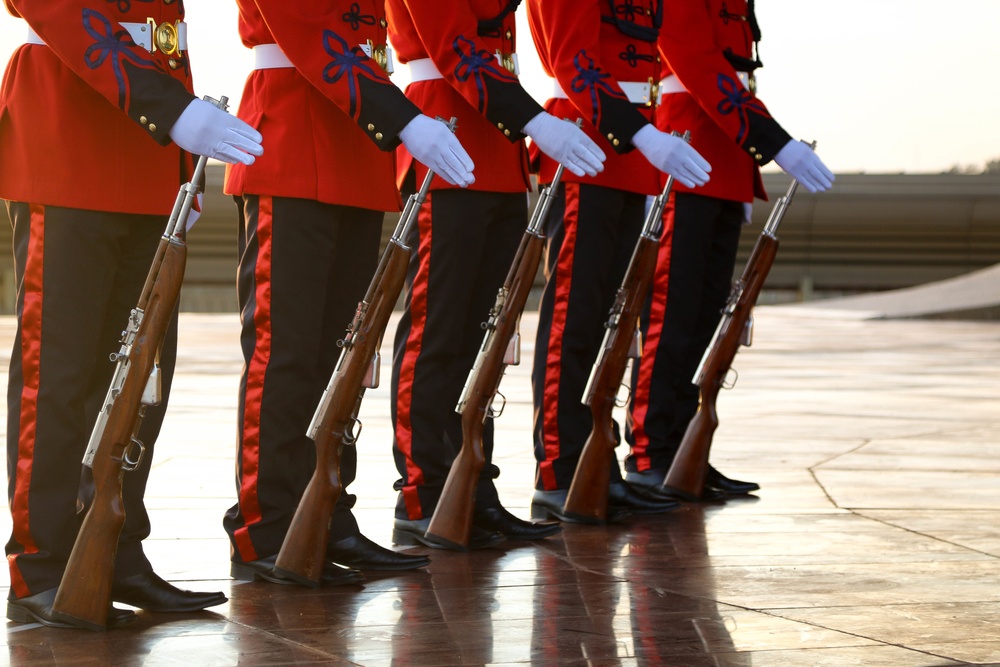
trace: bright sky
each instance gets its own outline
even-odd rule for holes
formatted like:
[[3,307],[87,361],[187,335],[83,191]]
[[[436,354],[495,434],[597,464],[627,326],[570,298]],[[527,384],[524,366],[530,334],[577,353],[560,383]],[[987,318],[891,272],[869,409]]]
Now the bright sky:
[[[756,8],[764,36],[759,50],[765,66],[759,76],[759,94],[774,116],[795,137],[818,142],[817,152],[836,173],[923,173],[945,171],[955,164],[982,166],[988,160],[1000,158],[1000,89],[995,77],[1000,63],[1000,41],[995,37],[1000,20],[1000,0],[841,0],[835,4],[797,0],[759,0]],[[228,0],[188,0],[187,15],[197,94],[226,95],[236,104],[253,59],[240,43],[236,31],[236,4]],[[519,11],[519,56],[524,86],[542,101],[550,90],[539,69],[521,7]],[[0,63],[24,40],[24,23],[0,11]],[[393,81],[405,86],[405,72],[399,67]]]

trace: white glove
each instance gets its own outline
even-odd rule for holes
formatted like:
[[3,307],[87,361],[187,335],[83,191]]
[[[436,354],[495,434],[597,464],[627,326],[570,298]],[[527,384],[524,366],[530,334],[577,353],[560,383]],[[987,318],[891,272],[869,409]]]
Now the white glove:
[[450,184],[466,187],[476,181],[473,173],[474,163],[453,133],[445,123],[421,114],[412,119],[399,134],[399,139],[415,159],[425,165]]
[[561,120],[546,112],[538,114],[524,126],[523,132],[530,137],[543,153],[562,164],[576,176],[595,176],[604,169],[603,165],[606,155],[586,134],[572,122]]
[[658,130],[652,124],[648,124],[633,135],[632,143],[654,166],[672,176],[686,186],[690,188],[703,185],[708,182],[711,165],[683,139]]
[[819,158],[809,145],[801,141],[791,140],[775,155],[774,160],[783,170],[794,178],[811,193],[824,191],[832,187],[835,178],[833,174]]
[[183,149],[197,155],[201,155],[234,164],[239,162],[248,165],[255,161],[255,157],[263,153],[261,134],[248,124],[204,100],[194,99],[185,109],[169,132],[171,139]]
[[743,219],[742,224],[746,225],[751,224],[752,220],[753,202],[743,202]]

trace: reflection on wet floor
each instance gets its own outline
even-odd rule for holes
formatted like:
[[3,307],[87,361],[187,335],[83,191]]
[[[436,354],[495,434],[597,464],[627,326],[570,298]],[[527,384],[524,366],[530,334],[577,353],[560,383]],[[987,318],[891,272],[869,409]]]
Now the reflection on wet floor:
[[[810,316],[785,307],[758,308],[754,345],[737,356],[739,383],[719,399],[721,420],[712,460],[725,473],[762,484],[756,496],[703,505],[687,504],[670,514],[629,518],[611,527],[565,525],[561,533],[536,543],[513,543],[465,554],[424,549],[433,561],[425,570],[388,576],[370,573],[365,584],[318,589],[235,582],[228,578],[228,544],[221,528],[221,515],[232,502],[236,385],[240,364],[236,315],[182,315],[180,361],[169,414],[156,451],[147,497],[154,529],[146,550],[160,575],[188,589],[226,591],[231,601],[204,613],[175,615],[141,613],[133,626],[100,634],[9,623],[3,641],[11,665],[281,665],[426,665],[547,664],[726,666],[832,665],[917,666],[1000,663],[1000,402],[1000,324],[979,322],[869,321]],[[394,495],[386,384],[365,394],[356,513],[367,536],[389,546]],[[510,367],[501,387],[508,404],[496,427],[500,495],[511,512],[527,518],[534,468],[530,452],[530,367]],[[14,322],[0,317],[0,354],[4,373]],[[531,343],[535,318],[525,315],[521,340]],[[9,533],[9,515],[2,513],[0,529]]]

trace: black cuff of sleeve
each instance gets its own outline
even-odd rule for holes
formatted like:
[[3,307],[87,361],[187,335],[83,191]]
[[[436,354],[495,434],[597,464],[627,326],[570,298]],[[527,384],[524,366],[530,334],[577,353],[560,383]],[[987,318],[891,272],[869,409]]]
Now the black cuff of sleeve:
[[126,102],[127,107],[126,112],[131,119],[143,126],[160,145],[170,144],[169,132],[181,114],[195,98],[185,87],[181,81],[159,71],[137,67],[128,62],[124,62],[130,95]]
[[633,103],[626,99],[611,96],[598,90],[600,109],[600,120],[598,128],[603,137],[610,143],[614,151],[619,154],[626,154],[635,148],[631,141],[633,136],[641,129],[650,122],[636,107]]
[[400,144],[399,134],[408,123],[422,112],[393,84],[374,80],[359,76],[358,82],[360,111],[356,120],[359,126],[377,146],[380,150],[387,151],[392,150]]
[[486,108],[480,110],[491,124],[495,127],[512,143],[518,141],[524,137],[522,130],[529,121],[544,110],[538,102],[534,100],[517,81],[506,81],[489,77],[484,77],[486,92]]
[[750,113],[748,115],[749,125],[747,134],[741,145],[754,159],[757,165],[761,166],[770,162],[774,157],[792,138],[772,117]]

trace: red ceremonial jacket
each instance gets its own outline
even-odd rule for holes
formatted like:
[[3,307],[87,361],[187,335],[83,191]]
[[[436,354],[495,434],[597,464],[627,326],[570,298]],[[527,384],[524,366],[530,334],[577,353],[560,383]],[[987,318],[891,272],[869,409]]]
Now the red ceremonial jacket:
[[26,44],[13,53],[0,88],[0,198],[30,203],[137,214],[170,214],[180,183],[189,175],[190,157],[169,141],[168,133],[181,112],[193,99],[187,51],[172,52],[175,41],[149,42],[156,52],[139,45],[121,23],[149,23],[170,33],[183,18],[183,3],[169,0],[123,0],[99,3],[92,0],[3,0],[10,13],[25,20],[45,44]]
[[[543,109],[521,86],[516,76],[503,66],[495,54],[507,55],[515,53],[515,9],[521,0],[471,0],[443,3],[436,0],[387,0],[390,40],[402,64],[429,58],[443,78],[412,82],[406,89],[406,95],[431,117],[457,118],[456,135],[475,164],[475,183],[468,189],[499,192],[522,192],[530,188],[526,151],[521,128]],[[416,166],[418,185],[427,171],[401,148],[397,176],[400,184],[412,166]],[[440,178],[432,182],[433,188],[452,188]]]
[[239,0],[239,32],[246,47],[276,43],[294,67],[253,70],[247,79],[238,116],[263,134],[264,154],[251,166],[233,165],[227,169],[226,194],[253,194],[300,198],[377,210],[398,210],[402,205],[395,183],[393,150],[399,143],[398,134],[419,112],[368,53],[385,46],[387,23],[382,0]]
[[[664,131],[691,131],[691,145],[713,165],[709,183],[691,191],[702,195],[750,203],[754,197],[767,198],[761,182],[759,166],[768,162],[791,138],[771,116],[764,104],[741,82],[737,71],[747,73],[760,64],[754,60],[754,45],[759,36],[754,18],[746,0],[664,0],[664,25],[661,31],[660,46],[666,65],[666,73],[674,75],[687,91],[664,95],[657,113],[657,126]],[[675,187],[679,191],[688,190],[678,182]]]
[[[658,194],[659,172],[630,143],[634,134],[653,119],[653,105],[630,101],[618,82],[655,84],[661,76],[662,68],[657,48],[658,29],[662,20],[660,0],[528,0],[530,28],[545,72],[555,78],[567,98],[554,97],[545,104],[546,109],[555,116],[572,120],[583,117],[585,130],[607,153],[604,171],[593,178],[575,176],[567,171],[563,176],[564,181],[584,182],[644,194]],[[549,182],[557,165],[542,154],[540,166],[540,181]]]

